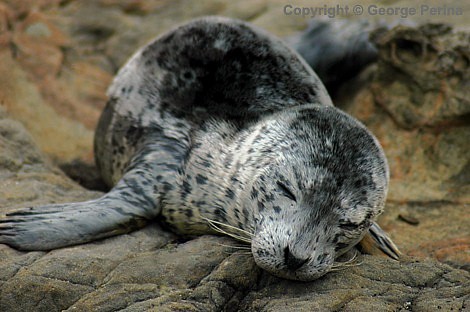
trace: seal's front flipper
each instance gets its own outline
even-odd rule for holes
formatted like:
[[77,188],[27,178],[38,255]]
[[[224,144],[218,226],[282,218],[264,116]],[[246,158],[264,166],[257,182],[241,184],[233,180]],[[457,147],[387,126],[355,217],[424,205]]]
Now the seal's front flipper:
[[153,219],[160,214],[162,198],[166,183],[174,183],[174,178],[185,149],[168,138],[164,141],[153,137],[149,137],[149,143],[143,145],[139,152],[137,152],[123,177],[111,191],[100,198],[86,202],[59,204],[23,209],[0,217],[0,243],[4,243],[21,250],[47,250],[84,243],[128,232],[141,227],[149,220]]
[[49,250],[72,245],[80,244],[107,237],[128,232],[143,226],[150,217],[141,211],[136,210],[132,204],[113,197],[108,194],[101,198],[85,202],[61,204],[27,208],[10,213],[0,220],[0,242],[21,250]]
[[361,241],[359,245],[363,252],[374,255],[379,254],[384,254],[392,259],[399,260],[401,253],[398,248],[388,236],[385,232],[377,223],[373,222],[372,226],[370,227],[368,232]]
[[4,243],[21,250],[49,250],[88,242],[128,232],[143,227],[147,221],[153,219],[160,213],[159,195],[152,196],[153,192],[157,187],[153,185],[152,170],[145,170],[146,162],[141,160],[141,165],[129,170],[111,191],[100,198],[84,202],[49,205],[23,209],[7,214],[6,217],[0,219],[0,243]]

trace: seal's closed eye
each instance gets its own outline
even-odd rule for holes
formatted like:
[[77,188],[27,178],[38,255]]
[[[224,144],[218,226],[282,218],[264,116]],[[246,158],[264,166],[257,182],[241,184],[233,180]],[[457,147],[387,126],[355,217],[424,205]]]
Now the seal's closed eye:
[[340,223],[339,226],[341,229],[348,231],[352,231],[358,228],[358,224],[357,224],[350,222],[343,222],[345,223]]
[[285,197],[286,197],[294,201],[296,201],[296,197],[295,196],[284,184],[279,181],[277,181],[277,185]]
[[344,243],[337,243],[335,249],[335,251],[339,251],[347,248],[351,245]]

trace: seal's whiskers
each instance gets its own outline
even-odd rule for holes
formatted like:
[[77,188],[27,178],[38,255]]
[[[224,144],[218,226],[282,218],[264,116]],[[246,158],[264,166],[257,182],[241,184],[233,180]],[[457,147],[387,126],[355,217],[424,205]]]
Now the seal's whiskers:
[[[202,218],[208,222],[209,226],[214,230],[218,232],[229,236],[237,240],[250,244],[253,234],[247,231],[228,224],[206,218]],[[240,233],[241,234],[237,234],[230,231],[235,231]],[[227,228],[227,230],[224,230],[223,227]]]
[[355,266],[359,266],[362,262],[363,261],[358,261],[359,257],[358,256],[358,251],[356,250],[354,250],[352,255],[351,258],[345,261],[335,261],[332,266],[331,271],[338,271],[348,267]]
[[250,251],[251,254],[251,247],[247,246],[236,246],[224,244],[219,243],[218,245],[221,246],[234,249],[241,250],[246,250]]

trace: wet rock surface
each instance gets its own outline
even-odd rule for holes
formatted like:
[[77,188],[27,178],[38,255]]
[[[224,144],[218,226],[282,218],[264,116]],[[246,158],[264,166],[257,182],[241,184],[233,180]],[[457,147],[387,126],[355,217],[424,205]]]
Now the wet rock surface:
[[[470,228],[468,223],[470,207],[470,140],[469,67],[470,61],[469,32],[452,30],[449,26],[429,25],[417,27],[398,27],[374,39],[379,49],[379,61],[342,89],[336,102],[342,108],[362,120],[374,133],[383,145],[391,166],[391,185],[386,210],[379,221],[406,255],[400,262],[364,254],[356,265],[331,273],[310,284],[277,279],[259,269],[249,255],[230,247],[238,244],[226,237],[205,236],[183,241],[154,223],[139,231],[93,243],[47,252],[21,252],[0,244],[0,311],[238,311],[464,311],[470,308]],[[84,189],[65,175],[59,166],[75,179],[95,190],[104,190],[93,169],[92,139],[94,126],[106,100],[105,90],[116,70],[137,47],[177,24],[196,16],[217,14],[246,19],[280,36],[286,36],[304,28],[308,19],[286,17],[281,13],[285,2],[251,1],[197,1],[94,1],[7,1],[0,3],[0,195],[0,214],[18,208],[49,203],[86,200],[100,196],[101,192]],[[460,27],[467,25],[455,18]]]

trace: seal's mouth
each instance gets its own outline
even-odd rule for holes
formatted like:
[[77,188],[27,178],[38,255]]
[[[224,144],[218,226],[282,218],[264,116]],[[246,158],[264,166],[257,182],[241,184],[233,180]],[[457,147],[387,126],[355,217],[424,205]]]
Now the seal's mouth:
[[307,282],[315,280],[321,277],[330,271],[333,267],[333,263],[327,264],[323,263],[319,265],[312,263],[307,262],[297,268],[290,266],[287,264],[277,266],[277,265],[272,266],[272,259],[268,260],[254,256],[256,264],[266,271],[275,276],[286,279],[298,281],[303,281]]
[[281,248],[272,238],[268,239],[265,235],[256,236],[252,239],[251,250],[256,264],[273,275],[286,279],[301,281],[312,281],[319,278],[330,271],[333,267],[335,258],[334,250],[330,252],[325,249],[319,248],[312,249],[312,253],[307,253],[297,250],[292,250],[288,246]]

